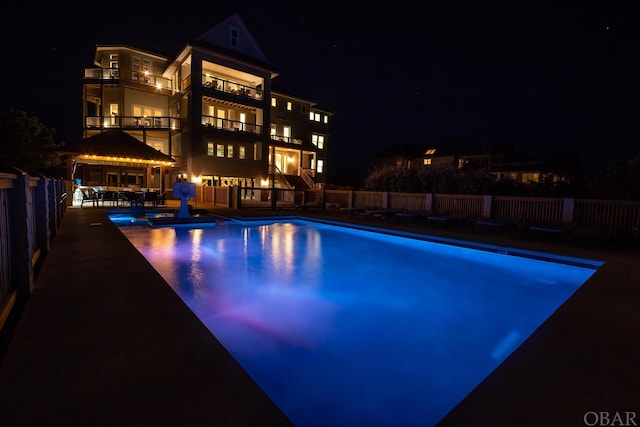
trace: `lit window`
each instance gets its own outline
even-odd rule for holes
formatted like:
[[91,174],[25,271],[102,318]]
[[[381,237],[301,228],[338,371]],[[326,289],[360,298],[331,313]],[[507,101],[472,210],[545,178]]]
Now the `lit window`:
[[324,117],[324,123],[327,124],[328,122],[328,117],[326,114]]
[[262,143],[260,142],[256,142],[254,145],[254,160],[262,160]]
[[211,143],[207,143],[207,155],[209,156],[213,156],[214,154],[214,144],[210,142]]
[[109,66],[111,70],[111,73],[112,77],[118,77],[119,75],[119,69],[118,71],[119,65],[118,54],[110,54],[109,57]]
[[430,155],[435,154],[436,150],[435,148],[430,148],[432,149],[428,149],[425,153],[425,155]]
[[287,110],[290,111],[292,110],[292,102],[288,101],[287,104]]
[[309,120],[313,120],[314,118],[314,114],[311,110],[309,113]]
[[277,102],[275,97],[272,97],[271,100],[271,105],[272,107],[276,107],[277,106]]
[[324,136],[322,135],[312,134],[312,143],[320,149],[324,149]]
[[275,136],[276,134],[276,130],[277,132],[276,126],[275,124],[271,124],[271,136]]
[[323,160],[319,159],[318,158],[317,165],[317,172],[319,173],[323,173]]
[[152,64],[150,60],[144,59],[143,60],[143,66],[144,82],[148,84],[151,83],[151,79],[150,75],[152,74]]
[[222,144],[217,144],[216,147],[216,153],[217,157],[224,157],[224,145]]
[[314,113],[314,121],[319,122],[320,122],[320,114],[318,113]]
[[239,159],[245,159],[246,153],[246,149],[244,145],[240,145],[242,146],[239,146],[238,155],[239,155]]
[[233,158],[233,145],[229,144],[228,146],[227,144],[227,158]]
[[423,164],[426,165],[431,165],[432,163],[432,159],[428,158],[429,159],[424,159],[424,160]]

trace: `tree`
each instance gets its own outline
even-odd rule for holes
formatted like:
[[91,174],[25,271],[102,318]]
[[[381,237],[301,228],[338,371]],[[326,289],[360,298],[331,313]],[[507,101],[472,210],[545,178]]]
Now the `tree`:
[[55,142],[55,130],[41,123],[37,117],[29,117],[26,112],[14,108],[10,108],[0,115],[0,168],[4,169],[14,167],[31,174],[42,173],[50,173],[63,163],[55,151],[59,147]]

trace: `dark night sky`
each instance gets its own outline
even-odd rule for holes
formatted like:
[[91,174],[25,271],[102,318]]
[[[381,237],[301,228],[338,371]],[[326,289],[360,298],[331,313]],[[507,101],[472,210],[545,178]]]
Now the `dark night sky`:
[[[278,81],[296,95],[315,101],[335,113],[330,144],[330,169],[349,165],[344,159],[365,146],[371,155],[394,143],[407,142],[423,145],[453,139],[474,143],[512,143],[523,150],[540,156],[559,148],[580,152],[587,166],[609,166],[640,155],[640,2],[592,1],[573,7],[541,2],[480,2],[436,1],[422,3],[419,11],[414,3],[395,1],[380,7],[344,4],[332,9],[329,2],[233,2],[229,4],[182,1],[177,12],[154,2],[97,2],[83,4],[81,10],[52,3],[40,7],[28,2],[6,6],[9,22],[0,29],[5,44],[3,106],[19,108],[57,130],[59,142],[80,137],[82,70],[91,66],[96,44],[113,43],[146,47],[171,54],[233,13],[237,11],[275,69],[281,73]],[[361,166],[366,170],[369,158],[362,157]],[[121,12],[133,8],[125,17]]]

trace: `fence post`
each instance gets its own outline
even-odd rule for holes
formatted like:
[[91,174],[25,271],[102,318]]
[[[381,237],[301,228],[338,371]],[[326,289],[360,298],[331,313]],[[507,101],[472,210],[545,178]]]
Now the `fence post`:
[[492,195],[484,195],[483,198],[483,203],[482,216],[486,218],[490,218],[491,216]]
[[49,242],[50,231],[48,218],[49,216],[48,191],[48,179],[43,176],[35,178],[37,180],[33,195],[34,201],[33,199],[35,218],[35,248],[40,251],[40,259],[49,252],[50,247]]
[[575,199],[573,198],[564,198],[563,200],[562,215],[562,222],[573,222],[574,216],[574,209]]
[[347,206],[345,207],[349,208],[353,208],[354,193],[353,190],[348,190],[347,194],[348,192]]
[[430,211],[432,210],[433,194],[431,193],[426,193],[425,198],[425,210]]
[[31,207],[32,201],[30,186],[30,177],[25,173],[16,173],[16,178],[14,187],[9,191],[10,204],[11,228],[12,280],[16,285],[16,289],[18,293],[18,297],[23,299],[28,297],[34,286],[34,270],[32,261],[33,257],[33,243],[34,236],[31,229],[32,225],[31,223],[32,211]]
[[382,195],[382,202],[381,207],[382,209],[386,209],[388,207],[388,203],[389,199],[388,192],[384,191],[383,190],[381,197]]

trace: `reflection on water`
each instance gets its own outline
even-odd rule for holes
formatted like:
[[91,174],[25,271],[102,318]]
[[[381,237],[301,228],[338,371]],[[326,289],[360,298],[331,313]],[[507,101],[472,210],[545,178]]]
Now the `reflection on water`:
[[269,223],[225,223],[205,229],[126,227],[120,228],[210,330],[297,426],[340,426],[433,425],[505,359],[516,348],[591,275],[595,270],[330,226],[293,221]]

